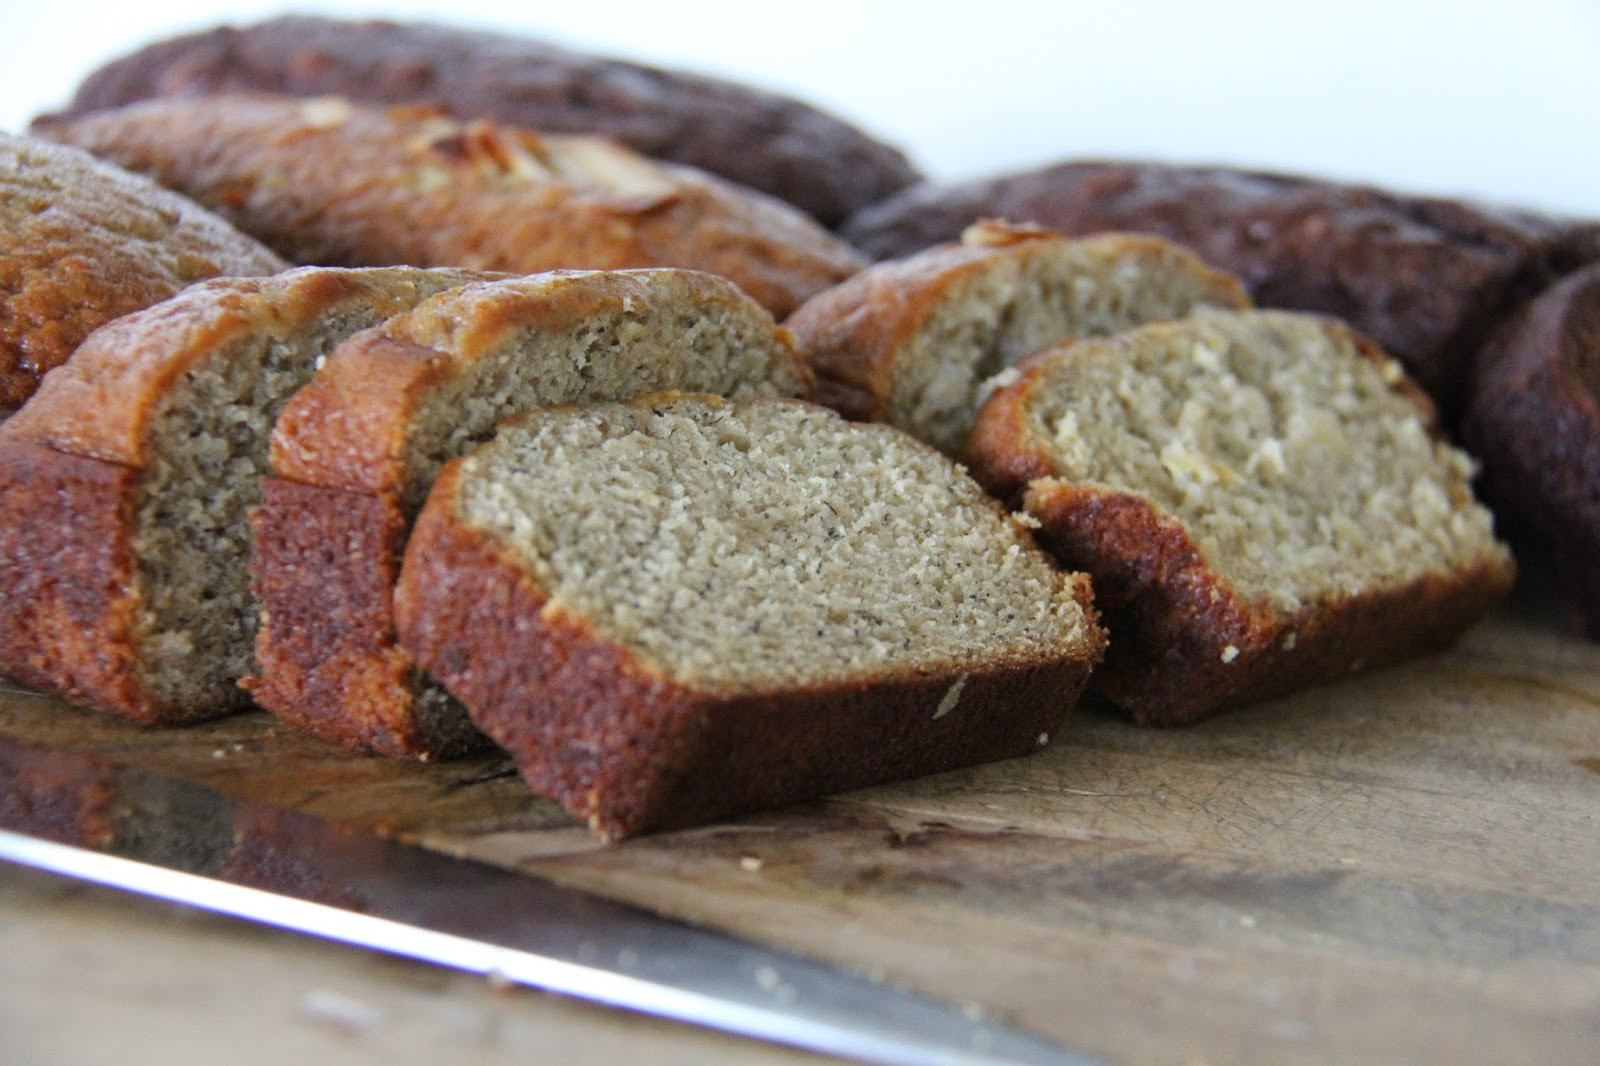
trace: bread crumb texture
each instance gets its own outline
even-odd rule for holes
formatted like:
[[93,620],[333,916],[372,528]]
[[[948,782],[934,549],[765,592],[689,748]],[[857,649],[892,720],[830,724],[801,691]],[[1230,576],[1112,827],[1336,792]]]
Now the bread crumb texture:
[[1491,515],[1470,494],[1473,461],[1429,431],[1428,409],[1394,364],[1347,329],[1323,318],[1278,312],[1218,312],[1101,341],[1064,345],[1043,362],[1026,406],[1027,427],[1061,479],[1143,497],[1185,527],[1209,565],[1247,600],[1287,613],[1378,588],[1396,587],[1425,575],[1453,573],[1508,556],[1493,535]]
[[[1073,587],[971,481],[946,459],[896,430],[847,423],[832,412],[796,401],[725,403],[697,397],[658,397],[649,402],[550,412],[504,430],[495,442],[464,461],[458,506],[463,519],[501,543],[550,594],[551,607],[584,615],[599,633],[700,691],[723,694],[870,679],[889,672],[945,673],[1098,650],[1098,633],[1073,595]],[[963,682],[957,680],[940,711],[954,714]]]

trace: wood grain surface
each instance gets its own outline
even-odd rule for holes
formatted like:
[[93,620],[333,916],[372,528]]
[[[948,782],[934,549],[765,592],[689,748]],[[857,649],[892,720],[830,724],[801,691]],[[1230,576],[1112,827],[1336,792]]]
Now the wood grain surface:
[[[1103,706],[1087,702],[1046,750],[1032,757],[860,792],[711,827],[602,847],[554,805],[530,795],[500,756],[429,766],[354,757],[289,733],[259,713],[179,731],[151,731],[15,689],[0,691],[0,734],[54,751],[106,756],[128,766],[342,821],[376,825],[434,848],[529,872],[907,984],[1128,1063],[1439,1062],[1600,1062],[1600,647],[1559,633],[1542,604],[1522,601],[1477,627],[1456,651],[1170,732],[1137,729]],[[685,1036],[629,1054],[643,1063],[682,1061]],[[705,1046],[700,1061],[741,1061],[740,1052]]]

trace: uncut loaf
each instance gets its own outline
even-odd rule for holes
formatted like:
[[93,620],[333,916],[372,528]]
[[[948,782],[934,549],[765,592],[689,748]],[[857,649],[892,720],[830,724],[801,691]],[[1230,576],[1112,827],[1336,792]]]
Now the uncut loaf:
[[1463,437],[1485,466],[1485,491],[1501,514],[1537,549],[1550,554],[1581,631],[1600,641],[1600,449],[1600,264],[1581,271],[1539,297],[1487,347],[1479,365],[1474,395],[1463,426]]
[[329,97],[304,100],[261,95],[228,95],[189,100],[152,101],[67,121],[37,121],[36,133],[83,147],[192,196],[295,262],[346,266],[454,266],[525,274],[559,268],[608,269],[672,265],[728,276],[780,318],[811,295],[849,276],[865,264],[853,249],[789,205],[689,168],[653,162],[603,138],[541,135],[481,119],[463,123],[426,108],[378,108]]
[[1074,162],[957,186],[918,185],[858,213],[842,232],[875,258],[900,257],[954,237],[979,217],[1002,217],[1042,225],[1072,236],[1112,230],[1150,233],[1185,245],[1214,266],[1238,274],[1259,305],[1325,313],[1344,319],[1401,361],[1452,422],[1459,413],[1470,359],[1492,329],[1529,296],[1585,262],[1600,258],[1600,226],[1294,176],[1218,168],[1115,162]]
[[1343,325],[1317,316],[1258,311],[1205,313],[1109,338],[1065,344],[1025,360],[1019,380],[996,391],[981,412],[966,455],[975,475],[1002,498],[1016,501],[1040,522],[1039,538],[1066,567],[1088,571],[1112,641],[1095,685],[1143,724],[1177,724],[1308,684],[1447,646],[1501,598],[1514,578],[1510,554],[1494,537],[1490,515],[1471,495],[1472,462],[1437,436],[1431,405],[1395,362]]
[[197,280],[223,275],[254,276],[276,273],[288,265],[266,248],[192,201],[77,149],[0,133],[0,418],[26,401],[47,371],[63,363],[90,332],[107,321],[165,299]]
[[302,268],[265,279],[215,279],[98,329],[0,432],[0,668],[32,686],[149,723],[189,722],[239,709],[249,701],[235,683],[250,671],[257,612],[248,585],[250,533],[246,517],[268,467],[268,436],[280,409],[338,341],[447,289],[482,277],[454,270]]
[[837,791],[1034,751],[1046,743],[1076,699],[1104,645],[1084,577],[1057,572],[1022,529],[949,460],[891,427],[850,423],[822,407],[784,400],[730,401],[676,394],[583,408],[547,409],[503,428],[494,440],[448,466],[434,487],[407,550],[395,604],[401,638],[424,666],[465,702],[475,721],[514,757],[533,790],[555,798],[607,839],[685,825]]
[[1250,304],[1237,278],[1210,268],[1185,249],[1153,237],[1117,234],[1072,240],[1046,230],[988,220],[965,229],[960,244],[941,245],[901,260],[880,263],[808,301],[786,321],[818,381],[815,398],[854,419],[887,421],[950,454],[959,454],[975,419],[988,380],[1035,350],[1069,338],[1108,335],[1151,322],[1181,317],[1200,307],[1243,308]]
[[830,226],[918,179],[903,155],[845,123],[796,100],[712,78],[575,53],[537,41],[434,25],[289,16],[242,28],[221,27],[152,44],[96,70],[82,83],[63,118],[157,97],[184,97],[252,90],[299,96],[341,95],[376,103],[428,103],[463,118],[483,117],[541,131],[593,133],[608,136],[648,156],[694,166],[786,200]]
[[272,467],[255,520],[255,586],[266,616],[257,643],[258,675],[248,682],[256,699],[286,723],[355,749],[424,760],[454,754],[483,743],[458,704],[420,676],[409,655],[393,638],[392,588],[411,524],[441,464],[489,438],[503,418],[550,404],[598,402],[673,388],[743,396],[804,394],[810,383],[786,330],[727,280],[687,270],[642,270],[618,272],[559,272],[468,287],[436,298],[340,345],[311,384],[287,406],[272,436]]

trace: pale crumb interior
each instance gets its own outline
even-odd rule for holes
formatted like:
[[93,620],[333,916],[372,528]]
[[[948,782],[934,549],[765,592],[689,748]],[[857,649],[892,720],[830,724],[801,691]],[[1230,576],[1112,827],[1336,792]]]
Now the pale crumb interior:
[[247,706],[249,699],[234,683],[251,671],[258,612],[248,583],[251,539],[247,515],[260,502],[260,479],[270,473],[269,436],[278,414],[291,395],[310,380],[319,358],[352,332],[375,324],[373,313],[353,305],[342,305],[307,329],[282,340],[257,334],[243,338],[185,373],[166,392],[148,435],[133,544],[144,610],[134,623],[143,683],[159,701],[197,710]]
[[790,349],[775,337],[771,321],[751,307],[734,304],[670,308],[635,301],[629,306],[603,308],[579,323],[561,330],[533,329],[509,337],[473,363],[464,373],[433,390],[418,408],[407,434],[406,477],[401,500],[411,514],[419,509],[441,465],[492,436],[497,423],[510,416],[554,404],[579,404],[620,399],[663,390],[695,391],[730,396],[793,396],[804,390],[802,372]]
[[465,462],[457,506],[462,520],[501,541],[559,604],[667,673],[704,691],[736,692],[871,678],[887,671],[956,672],[1001,663],[1086,656],[1085,617],[1064,580],[950,461],[896,431],[852,424],[812,405],[766,401],[721,405],[695,396],[549,413],[507,430]]
[[1471,459],[1429,434],[1413,402],[1393,388],[1403,378],[1397,363],[1366,357],[1348,331],[1323,319],[1278,312],[1210,313],[1106,340],[1071,343],[1052,359],[1027,406],[1028,421],[1063,478],[1145,497],[1184,526],[1212,568],[1247,599],[1285,612],[1478,564],[1505,562],[1505,550],[1493,538],[1491,515],[1470,495]]
[[1231,308],[1242,303],[1242,292],[1230,278],[1215,271],[1184,250],[1161,242],[1115,235],[1074,241],[1052,241],[1026,245],[1016,254],[991,260],[952,287],[897,356],[889,383],[884,419],[952,455],[960,451],[971,431],[989,379],[1035,351],[1064,339],[1105,336],[1149,323],[1182,317],[1201,307]]

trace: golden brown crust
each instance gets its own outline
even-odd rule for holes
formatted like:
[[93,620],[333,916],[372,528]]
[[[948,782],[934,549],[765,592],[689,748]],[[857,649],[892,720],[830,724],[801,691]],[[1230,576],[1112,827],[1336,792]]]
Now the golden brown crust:
[[305,100],[241,95],[153,102],[73,120],[37,123],[37,133],[80,145],[193,196],[295,261],[328,265],[457,266],[522,273],[568,268],[688,267],[728,276],[779,316],[866,264],[854,250],[785,204],[688,169],[656,164],[599,138],[545,136],[480,120],[464,124],[422,108],[381,109],[330,98]]
[[[1067,569],[1087,572],[1111,639],[1106,658],[1092,679],[1095,686],[1144,725],[1177,725],[1367,668],[1381,666],[1449,646],[1509,591],[1516,572],[1508,560],[1489,560],[1456,574],[1427,576],[1399,587],[1377,588],[1288,614],[1245,600],[1210,566],[1184,526],[1141,495],[1059,479],[1028,413],[1031,394],[1041,386],[1058,348],[1042,350],[1019,364],[1020,378],[991,396],[968,443],[965,459],[975,478],[1000,499],[1010,502],[1039,520],[1038,540]],[[1429,432],[1440,435],[1433,404],[1413,382],[1403,377],[1390,387],[1414,406]],[[1356,339],[1360,356],[1382,363],[1382,350],[1330,319],[1325,328]]]
[[76,149],[0,134],[0,412],[20,406],[33,392],[45,372],[61,364],[90,332],[109,320],[166,299],[194,281],[221,275],[264,275],[283,269],[285,264],[264,247],[193,202]]
[[[1035,751],[1076,701],[1086,680],[1089,661],[1038,660],[967,675],[959,713],[936,715],[941,701],[966,670],[932,671],[815,688],[714,697],[653,672],[620,646],[595,634],[582,617],[548,608],[548,594],[484,534],[459,523],[452,514],[461,463],[456,460],[443,472],[412,536],[395,601],[401,639],[423,665],[467,704],[476,723],[515,758],[531,788],[560,802],[607,839],[699,823],[739,812]],[[1073,583],[1081,605],[1089,601],[1081,577]]]
[[[1000,268],[1004,262],[1069,255],[1080,242],[1043,228],[984,220],[965,230],[960,243],[941,244],[899,260],[880,262],[803,304],[784,324],[794,331],[802,354],[818,379],[815,399],[855,420],[878,420],[884,415],[897,362],[905,356],[905,346],[953,291],[974,276]],[[1190,269],[1214,291],[1217,307],[1247,308],[1251,302],[1237,278],[1206,266],[1185,250],[1148,235],[1103,233],[1095,238],[1107,259],[1120,255],[1193,259]]]

